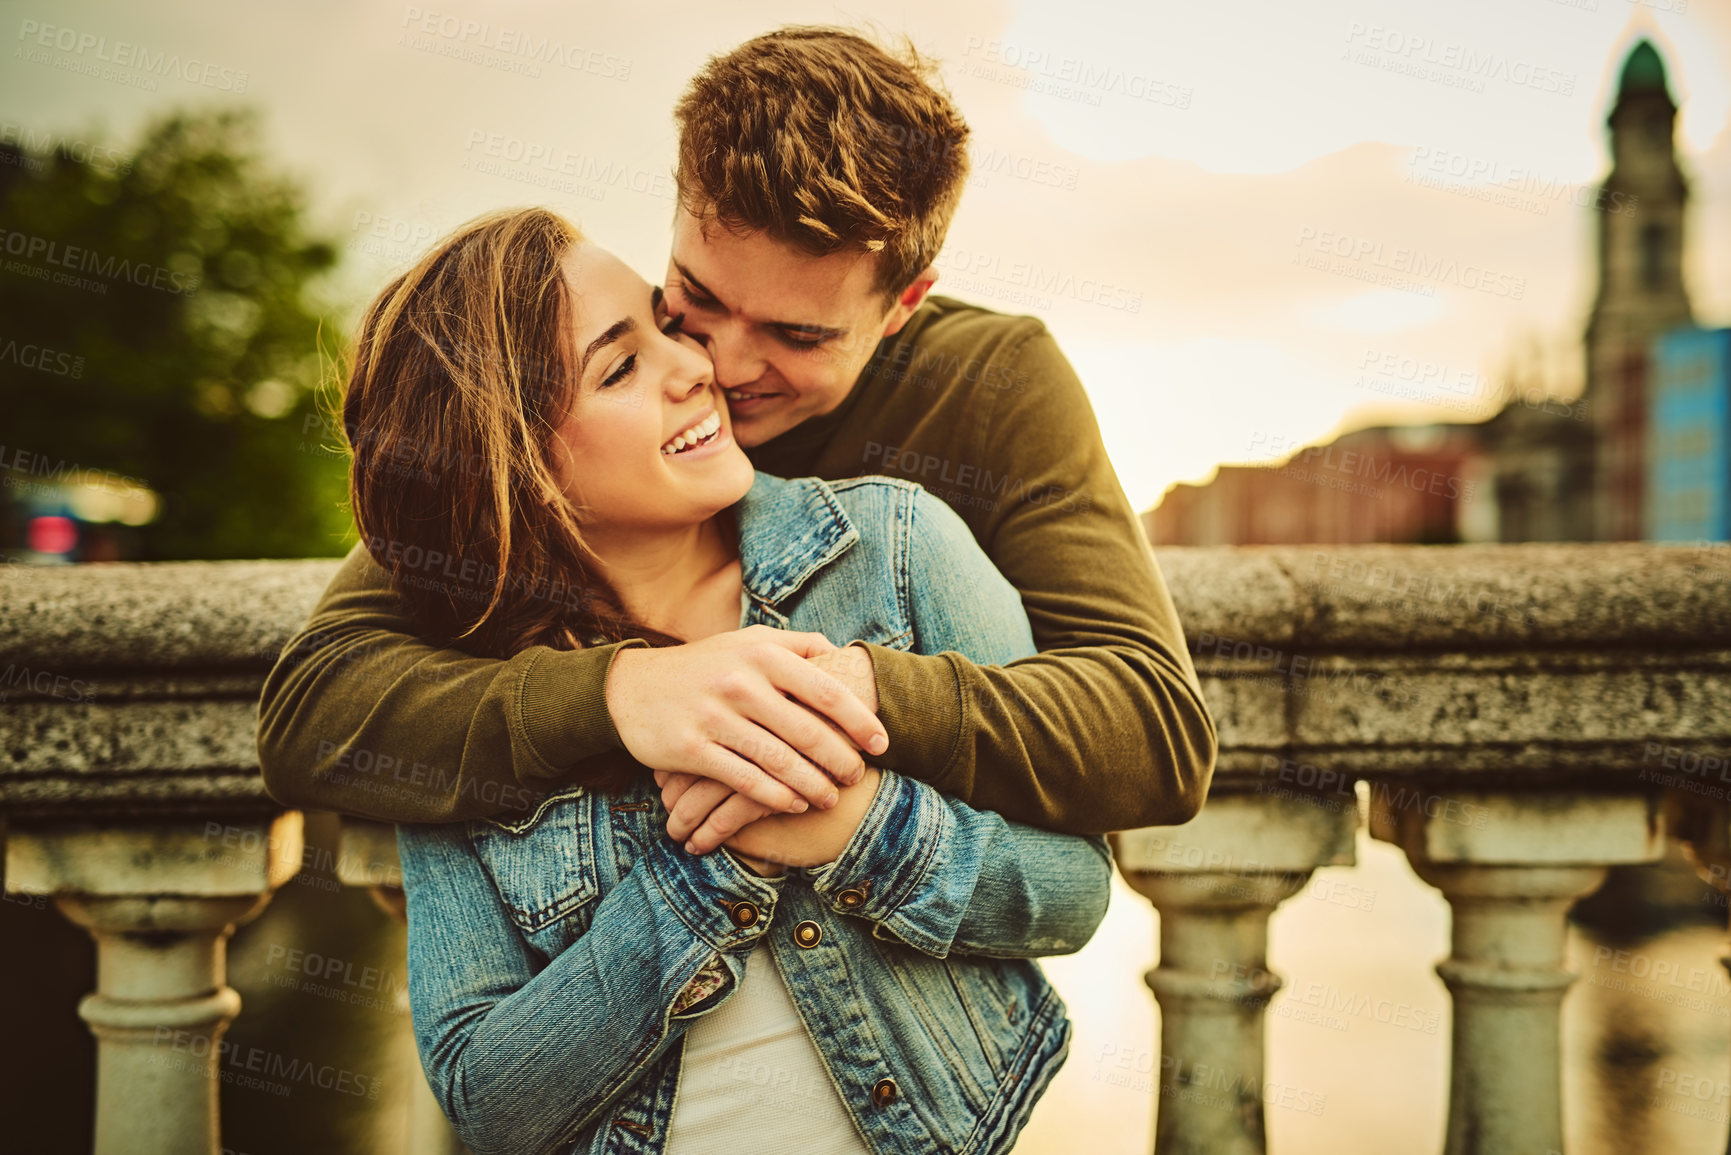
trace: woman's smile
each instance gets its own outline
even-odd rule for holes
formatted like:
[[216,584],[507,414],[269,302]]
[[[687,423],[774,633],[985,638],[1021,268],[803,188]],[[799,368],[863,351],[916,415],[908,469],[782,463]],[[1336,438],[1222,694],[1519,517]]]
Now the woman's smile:
[[691,423],[662,445],[660,451],[665,456],[684,456],[698,452],[713,445],[719,444],[727,438],[728,432],[724,427],[719,410],[711,409],[706,415]]

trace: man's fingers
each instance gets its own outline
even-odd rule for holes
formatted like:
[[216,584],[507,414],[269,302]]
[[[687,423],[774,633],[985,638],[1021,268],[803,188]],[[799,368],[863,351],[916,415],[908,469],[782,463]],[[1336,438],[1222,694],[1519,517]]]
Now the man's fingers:
[[701,780],[683,793],[674,803],[667,805],[669,816],[667,830],[670,837],[678,842],[685,842],[718,805],[728,798],[738,796],[731,788],[712,780]]
[[852,785],[864,773],[864,762],[858,750],[823,715],[815,713],[801,703],[779,695],[770,695],[755,711],[753,720],[839,784]]
[[800,657],[805,658],[833,651],[839,648],[821,633],[783,630],[768,626],[753,626],[749,630],[762,631],[760,635],[763,639],[771,642]]
[[[735,752],[734,746],[767,750],[771,736],[755,727],[744,724],[735,737],[724,735],[708,744],[702,755],[705,764],[703,777],[723,784],[778,812],[801,812],[809,806],[806,800],[778,776],[759,764],[755,755],[749,759]],[[806,772],[815,779],[823,776],[808,767]],[[793,753],[782,745],[789,760]]]
[[[752,703],[748,712],[750,719],[742,719],[725,733],[716,735],[716,739],[737,755],[798,794],[812,805],[826,807],[833,804],[837,796],[835,784],[824,770],[815,765],[782,738],[776,730],[756,723],[756,719],[766,717],[776,720],[777,729],[793,724],[801,728],[818,726],[815,719],[799,716],[798,707],[766,690],[762,698]],[[750,790],[740,789],[764,805],[773,805],[775,801]]]
[[693,853],[704,854],[713,851],[746,826],[772,812],[742,795],[734,794],[710,811],[702,823],[688,838]]
[[887,748],[887,734],[877,716],[855,695],[836,679],[805,661],[793,659],[791,655],[787,661],[777,663],[770,679],[782,693],[790,695],[834,723],[859,749],[880,753]]

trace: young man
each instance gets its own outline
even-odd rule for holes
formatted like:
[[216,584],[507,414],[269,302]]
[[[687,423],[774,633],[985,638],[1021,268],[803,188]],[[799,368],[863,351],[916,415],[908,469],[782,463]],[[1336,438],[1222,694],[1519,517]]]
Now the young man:
[[282,802],[410,823],[528,812],[548,791],[640,764],[657,772],[681,803],[669,829],[705,852],[764,810],[827,804],[864,770],[861,755],[1012,820],[1076,835],[1187,821],[1203,805],[1217,740],[1173,607],[1137,518],[1113,471],[1082,385],[1041,323],[927,295],[967,173],[967,126],[912,51],[901,59],[848,32],[792,28],[760,37],[707,64],[679,103],[678,207],[665,304],[708,349],[729,399],[735,437],[764,473],[837,479],[875,472],[917,481],[952,505],[1023,599],[1040,654],[1003,668],[978,668],[955,654],[911,655],[887,637],[839,650],[818,636],[755,628],[666,649],[630,642],[563,652],[537,646],[503,662],[429,645],[364,545],[356,547],[268,679],[261,704],[259,751],[269,790]]

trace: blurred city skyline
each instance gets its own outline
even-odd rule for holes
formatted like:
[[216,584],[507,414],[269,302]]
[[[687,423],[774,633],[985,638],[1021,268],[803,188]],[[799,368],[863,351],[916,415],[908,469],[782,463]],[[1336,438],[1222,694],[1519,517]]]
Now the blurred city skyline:
[[[933,56],[974,133],[975,173],[941,259],[938,291],[1046,320],[1086,382],[1121,479],[1138,509],[1155,504],[1168,484],[1359,425],[1488,417],[1505,364],[1537,342],[1543,380],[1567,396],[1580,385],[1580,336],[1595,283],[1593,191],[1610,165],[1603,120],[1625,55],[1642,36],[1657,44],[1679,107],[1678,146],[1692,190],[1684,271],[1699,321],[1724,325],[1731,310],[1731,7],[1684,0],[1523,0],[1517,3],[1144,4],[1129,12],[1094,3],[827,6],[755,3],[649,19],[624,5],[575,14],[548,4],[339,6],[243,11],[180,0],[140,9],[74,0],[52,6],[10,6],[11,65],[0,78],[0,135],[27,146],[57,140],[127,146],[148,118],[178,107],[254,105],[263,111],[265,147],[308,187],[316,217],[345,247],[335,291],[350,313],[441,233],[478,213],[511,204],[542,203],[564,212],[654,281],[664,271],[672,207],[673,101],[704,58],[782,23],[828,22],[901,37]],[[1458,385],[1402,400],[1355,383],[1391,356],[1397,364],[1436,365]]]

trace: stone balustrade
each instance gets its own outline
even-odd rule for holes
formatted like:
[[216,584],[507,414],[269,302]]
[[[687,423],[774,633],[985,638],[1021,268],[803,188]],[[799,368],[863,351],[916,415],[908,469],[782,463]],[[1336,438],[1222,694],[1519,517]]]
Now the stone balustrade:
[[[1722,549],[1603,545],[1159,550],[1221,736],[1221,753],[1208,806],[1192,824],[1114,835],[1119,870],[1160,912],[1160,964],[1146,976],[1162,1014],[1156,1155],[1263,1152],[1264,1009],[1281,984],[1267,966],[1267,919],[1322,866],[1351,864],[1361,815],[1447,898],[1454,915],[1451,953],[1437,968],[1454,1000],[1448,1155],[1515,1155],[1562,1150],[1558,1013],[1572,977],[1562,962],[1566,913],[1613,866],[1657,859],[1669,828],[1719,886],[1731,875],[1731,811],[1686,770],[1731,748],[1731,555]],[[255,766],[255,703],[264,673],[335,569],[331,561],[9,568],[0,586],[0,813],[6,821],[5,890],[47,896],[96,939],[98,984],[78,1010],[98,1040],[97,1152],[217,1152],[216,1085],[200,1063],[240,1007],[224,976],[225,941],[300,865],[301,818],[266,797]],[[387,829],[357,822],[344,827],[344,883],[389,888],[394,848]],[[428,1095],[413,1130],[428,1150],[448,1145],[448,1134],[427,1122]],[[163,1049],[190,1036],[208,1045]]]

